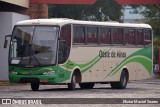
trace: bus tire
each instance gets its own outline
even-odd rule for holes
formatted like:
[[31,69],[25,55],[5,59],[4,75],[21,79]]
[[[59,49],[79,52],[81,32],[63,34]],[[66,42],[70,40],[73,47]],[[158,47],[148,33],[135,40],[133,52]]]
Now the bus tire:
[[125,89],[127,85],[128,81],[128,77],[127,72],[123,70],[121,74],[120,81],[118,82],[111,82],[110,85],[111,83],[111,88],[114,89]]
[[39,89],[39,83],[33,82],[32,84],[31,82],[31,87],[32,91],[38,91]]
[[75,90],[76,86],[77,78],[75,74],[73,74],[71,79],[71,83],[68,84],[68,89],[71,90]]
[[92,89],[94,87],[95,83],[79,83],[80,88],[85,89]]

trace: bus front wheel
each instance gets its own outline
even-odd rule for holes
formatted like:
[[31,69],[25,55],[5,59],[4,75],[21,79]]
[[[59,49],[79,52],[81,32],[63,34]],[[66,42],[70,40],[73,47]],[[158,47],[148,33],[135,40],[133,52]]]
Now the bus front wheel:
[[31,83],[31,87],[32,91],[38,91],[39,89],[39,83],[33,83],[35,82]]
[[128,81],[128,77],[127,72],[123,70],[120,77],[120,81],[118,82],[112,82],[110,83],[113,90],[114,89],[125,89],[127,85]]
[[68,89],[71,90],[75,90],[77,81],[77,78],[75,74],[73,74],[71,79],[71,83],[68,84]]

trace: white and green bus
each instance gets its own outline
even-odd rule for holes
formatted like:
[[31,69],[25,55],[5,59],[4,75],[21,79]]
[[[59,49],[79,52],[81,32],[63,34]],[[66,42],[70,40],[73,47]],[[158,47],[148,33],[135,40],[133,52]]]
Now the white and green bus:
[[[93,88],[95,83],[110,83],[113,89],[125,89],[127,85],[128,81],[134,80],[138,80],[150,78],[152,74],[152,61],[153,63],[152,54],[152,29],[150,25],[146,24],[135,24],[112,22],[103,22],[85,21],[81,21],[69,19],[34,19],[18,22],[15,26],[12,35],[7,35],[6,38],[9,37],[11,38],[9,50],[9,78],[10,82],[17,83],[31,83],[31,89],[35,91],[39,90],[39,85],[56,84],[66,84],[70,90],[74,90],[76,88],[76,84],[79,84],[80,88],[85,89],[89,89]],[[4,49],[7,47],[7,39],[5,39]]]

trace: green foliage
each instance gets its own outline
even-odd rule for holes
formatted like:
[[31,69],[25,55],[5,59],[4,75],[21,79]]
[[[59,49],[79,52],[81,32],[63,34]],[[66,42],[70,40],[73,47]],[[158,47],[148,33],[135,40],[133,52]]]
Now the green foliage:
[[153,41],[154,48],[160,49],[160,38],[154,38]]
[[[133,8],[140,12],[140,14],[141,14],[145,17],[146,23],[150,24],[152,27],[154,35],[159,35],[160,37],[160,5],[132,5]],[[160,50],[160,38],[155,38],[153,39],[154,51],[154,64],[157,64],[158,62],[158,58],[159,57],[158,54],[158,50]]]
[[122,6],[118,4],[117,3],[115,0],[97,0],[96,4],[92,5],[49,5],[49,17],[52,18],[69,18],[79,20],[85,20],[102,21],[106,21],[111,20],[116,21],[120,21],[121,16],[122,14],[121,12]]
[[154,55],[153,60],[154,62],[152,63],[157,64],[158,62],[158,49],[154,48]]
[[132,5],[133,8],[141,12],[139,13],[141,14],[145,17],[146,23],[150,24],[152,26],[154,33],[154,35],[160,35],[160,5]]
[[158,57],[158,49],[159,51],[160,49],[160,38],[155,38],[153,39],[154,51],[154,64],[157,64],[158,62],[158,58],[159,56],[160,57],[159,55]]

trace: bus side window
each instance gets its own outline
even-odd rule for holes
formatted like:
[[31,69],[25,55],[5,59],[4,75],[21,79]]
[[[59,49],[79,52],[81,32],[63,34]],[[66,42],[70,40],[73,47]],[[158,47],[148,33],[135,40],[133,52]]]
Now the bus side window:
[[73,29],[73,43],[76,44],[85,44],[85,30],[84,26],[74,26]]
[[125,45],[135,45],[135,33],[134,29],[124,29],[124,41]]
[[59,44],[58,59],[58,63],[60,64],[65,63],[69,56],[71,44],[71,26],[70,25],[66,25],[61,28],[60,37]]
[[146,45],[150,45],[152,42],[151,30],[149,29],[144,29],[144,44]]
[[137,29],[137,33],[136,31],[137,35],[136,40],[137,38],[136,42],[137,40],[137,45],[143,45],[143,33],[142,29]]
[[114,44],[118,44],[122,45],[123,36],[123,32],[122,34],[123,31],[122,28],[112,28],[112,43]]
[[97,27],[88,27],[87,30],[87,43],[88,43],[91,44],[89,43],[94,44],[98,44],[98,31]]
[[103,44],[110,44],[111,42],[111,36],[110,29],[108,28],[100,28],[100,43]]

